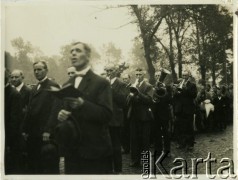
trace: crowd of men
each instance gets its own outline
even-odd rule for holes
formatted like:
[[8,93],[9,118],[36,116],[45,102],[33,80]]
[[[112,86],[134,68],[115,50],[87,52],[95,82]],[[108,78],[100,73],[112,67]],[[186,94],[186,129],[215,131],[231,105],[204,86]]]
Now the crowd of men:
[[[5,174],[59,174],[59,161],[61,156],[65,158],[65,174],[121,174],[123,165],[122,158],[123,153],[131,155],[131,167],[141,167],[141,152],[153,149],[160,155],[162,151],[168,153],[172,151],[170,147],[171,140],[176,140],[178,147],[188,151],[193,150],[195,141],[195,132],[204,132],[223,131],[228,123],[233,120],[233,85],[219,87],[210,85],[203,82],[196,83],[189,72],[184,72],[182,78],[177,82],[167,84],[164,80],[169,73],[166,69],[162,69],[155,73],[156,83],[152,86],[145,77],[145,71],[141,68],[137,68],[133,74],[122,74],[115,65],[106,65],[104,73],[100,76],[94,73],[90,65],[91,50],[87,44],[78,42],[71,45],[70,55],[72,66],[67,69],[69,79],[61,86],[47,76],[49,69],[44,61],[33,62],[33,71],[38,83],[31,88],[24,83],[24,75],[21,70],[5,71]],[[133,82],[131,77],[136,77]]]

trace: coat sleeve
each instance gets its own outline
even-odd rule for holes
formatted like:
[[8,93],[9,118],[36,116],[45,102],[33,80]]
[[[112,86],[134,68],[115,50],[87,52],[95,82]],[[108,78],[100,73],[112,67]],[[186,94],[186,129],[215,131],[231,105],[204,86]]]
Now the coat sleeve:
[[[61,100],[56,97],[51,95],[50,93],[49,95],[50,100],[51,98],[51,103],[52,104],[48,105],[51,109],[51,112],[49,116],[48,120],[47,120],[45,125],[43,131],[44,132],[52,133],[58,122],[57,117],[59,110],[63,107],[62,102]],[[58,88],[59,88],[61,87],[57,84],[54,84],[52,85]]]
[[192,83],[191,85],[185,92],[186,95],[191,98],[194,99],[197,97],[197,89],[196,85]]
[[112,87],[112,91],[113,101],[114,102],[121,108],[125,108],[124,107],[126,104],[127,91],[126,86],[125,84],[120,82],[116,87]]
[[22,110],[21,112],[22,108],[22,103],[20,94],[16,92],[12,93],[12,95],[11,110],[10,119],[10,123],[9,121],[12,136],[17,135],[20,133],[20,126],[21,120],[23,117]]
[[138,101],[146,105],[151,105],[152,101],[153,90],[153,86],[152,85],[148,85],[146,89],[145,93],[143,93],[139,92],[138,97]]
[[97,95],[98,95],[95,101],[91,101],[87,99],[84,99],[84,104],[78,109],[73,110],[73,115],[80,121],[94,122],[99,124],[103,124],[107,123],[111,120],[112,116],[112,93],[111,88],[109,82],[105,81],[99,86],[98,91]]

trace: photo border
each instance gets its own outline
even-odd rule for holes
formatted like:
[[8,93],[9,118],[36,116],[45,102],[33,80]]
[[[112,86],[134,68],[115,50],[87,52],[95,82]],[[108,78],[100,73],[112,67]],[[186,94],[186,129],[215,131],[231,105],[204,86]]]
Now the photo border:
[[[238,168],[236,163],[238,159],[237,160],[238,146],[238,129],[237,125],[238,115],[237,94],[238,90],[237,83],[238,72],[237,59],[237,46],[238,38],[237,33],[238,25],[237,23],[238,19],[238,15],[234,15],[235,11],[238,11],[237,1],[227,0],[175,0],[162,0],[158,2],[158,0],[123,0],[119,1],[117,0],[107,1],[101,0],[95,1],[78,0],[80,1],[72,0],[58,0],[60,1],[54,0],[34,0],[3,0],[1,3],[1,60],[1,72],[0,77],[2,81],[1,86],[0,92],[1,106],[1,112],[4,112],[4,66],[4,62],[5,40],[5,24],[6,20],[5,13],[5,9],[9,6],[22,6],[27,5],[32,6],[39,4],[45,5],[49,5],[57,3],[57,5],[67,3],[76,3],[82,5],[115,5],[119,4],[123,5],[130,4],[172,4],[176,5],[183,4],[229,4],[233,4],[233,64],[234,62],[233,71],[233,76],[234,92],[233,90],[234,99],[233,106],[234,104],[233,125],[233,159],[235,170],[236,175],[238,176]],[[4,176],[4,160],[3,162],[4,154],[4,113],[1,113],[1,132],[0,136],[1,150],[1,154],[0,175],[2,179],[31,180],[32,178],[41,180],[46,179],[52,179],[63,180],[67,178],[78,180],[79,178],[86,179],[115,179],[142,179],[141,175],[78,175],[39,175],[35,176],[29,175],[10,175]],[[161,175],[157,175],[157,179],[166,179]],[[205,175],[198,175],[199,178],[203,179]]]

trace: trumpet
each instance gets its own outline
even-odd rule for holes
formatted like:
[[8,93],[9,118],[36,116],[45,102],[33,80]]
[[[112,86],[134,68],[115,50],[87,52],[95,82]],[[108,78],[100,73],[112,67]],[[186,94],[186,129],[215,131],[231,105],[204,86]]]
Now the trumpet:
[[167,90],[165,85],[164,82],[163,84],[164,80],[168,74],[171,74],[170,71],[167,70],[163,68],[161,71],[161,75],[158,82],[156,83],[155,90],[153,96],[153,101],[156,103],[158,103],[162,97],[163,99],[167,94]]
[[140,80],[136,79],[135,83],[129,87],[130,94],[128,95],[133,96],[135,96],[139,94],[139,91],[137,87],[135,86],[140,82],[138,81]]
[[184,79],[178,84],[177,89],[177,90],[181,92],[185,84],[185,79]]
[[174,85],[174,93],[176,93],[180,94],[183,90],[185,86],[188,81],[184,80],[186,79],[181,79],[183,80],[179,82],[181,83],[175,84]]

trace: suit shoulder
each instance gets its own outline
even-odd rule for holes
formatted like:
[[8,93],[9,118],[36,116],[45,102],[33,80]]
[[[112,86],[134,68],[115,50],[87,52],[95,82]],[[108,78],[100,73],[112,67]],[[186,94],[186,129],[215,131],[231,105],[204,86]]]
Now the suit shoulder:
[[128,85],[120,79],[118,78],[117,78],[118,82],[123,85],[126,86]]
[[153,85],[152,85],[148,82],[145,81],[145,85],[150,88],[153,88]]
[[24,87],[24,91],[29,92],[31,91],[31,88],[28,86],[24,84],[23,89]]
[[58,83],[50,79],[49,78],[48,84],[51,86],[60,87]]
[[20,93],[16,90],[17,89],[11,86],[9,87],[10,93],[11,95],[15,97],[19,97],[18,96],[20,97]]
[[92,79],[96,81],[101,84],[110,85],[109,81],[106,79],[98,75],[93,72],[92,73]]

